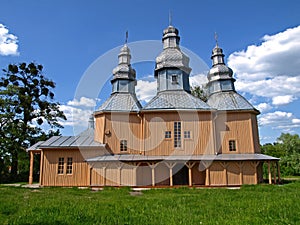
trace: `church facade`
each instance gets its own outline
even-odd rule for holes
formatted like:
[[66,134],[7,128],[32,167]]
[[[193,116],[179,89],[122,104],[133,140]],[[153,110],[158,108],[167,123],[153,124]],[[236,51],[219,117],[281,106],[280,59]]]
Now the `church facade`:
[[189,77],[191,70],[189,66],[189,57],[182,52],[179,45],[180,38],[177,29],[169,25],[163,32],[163,51],[157,56],[154,74],[157,81],[157,94],[145,106],[141,105],[135,93],[136,79],[136,73],[130,64],[131,56],[130,49],[126,44],[122,47],[118,56],[119,62],[113,71],[113,77],[111,81],[112,89],[111,95],[94,113],[89,122],[89,128],[77,136],[55,136],[43,142],[39,142],[27,149],[30,154],[30,168],[29,183],[32,183],[34,154],[41,154],[39,182],[41,186],[141,186],[174,186],[178,185],[199,186],[225,186],[249,184],[257,184],[263,182],[263,163],[268,164],[268,175],[269,183],[275,182],[280,179],[279,159],[261,154],[260,150],[257,120],[258,111],[242,96],[236,92],[234,84],[233,71],[225,64],[223,51],[217,44],[212,52],[212,66],[208,74],[208,84],[209,96],[206,102],[193,96],[190,89]]

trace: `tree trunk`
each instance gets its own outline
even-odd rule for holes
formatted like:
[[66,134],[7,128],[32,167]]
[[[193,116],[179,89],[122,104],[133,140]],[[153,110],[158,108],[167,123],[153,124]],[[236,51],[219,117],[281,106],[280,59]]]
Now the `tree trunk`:
[[12,159],[11,164],[11,177],[14,181],[15,180],[17,179],[18,169],[18,153],[16,149],[12,151],[12,155],[10,156],[12,156],[11,161]]

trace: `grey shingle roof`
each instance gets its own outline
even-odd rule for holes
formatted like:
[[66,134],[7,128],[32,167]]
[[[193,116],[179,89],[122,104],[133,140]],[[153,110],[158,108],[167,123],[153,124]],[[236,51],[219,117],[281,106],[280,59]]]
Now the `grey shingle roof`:
[[104,155],[93,158],[87,159],[88,162],[105,162],[122,161],[126,162],[127,161],[160,161],[164,160],[169,161],[269,161],[267,160],[273,161],[277,161],[280,159],[274,157],[262,154],[221,154],[217,155],[184,155],[156,156],[133,155]]
[[208,105],[218,110],[253,110],[257,111],[246,99],[237,93],[233,91],[229,91],[231,92],[220,92],[212,94],[209,98],[207,102]]
[[142,109],[145,110],[152,110],[173,109],[194,109],[205,110],[209,110],[212,108],[211,107],[201,100],[186,92],[182,90],[173,90],[171,91],[166,91],[160,92]]
[[140,110],[142,107],[136,96],[132,94],[128,93],[114,93],[99,107],[98,111],[140,111]]

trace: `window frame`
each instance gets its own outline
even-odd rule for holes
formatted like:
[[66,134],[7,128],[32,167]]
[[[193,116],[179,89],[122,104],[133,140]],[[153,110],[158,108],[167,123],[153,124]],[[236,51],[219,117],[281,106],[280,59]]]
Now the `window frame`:
[[192,139],[191,135],[191,131],[189,130],[185,130],[183,134],[185,140],[186,139]]
[[168,130],[169,131],[165,131],[165,139],[171,139],[172,137],[172,132]]
[[237,150],[237,145],[236,140],[229,140],[228,145],[229,143],[229,148],[228,148],[230,152],[236,152]]
[[127,144],[128,144],[126,139],[122,139],[121,141],[120,139],[120,152],[127,152],[128,151],[128,147]]
[[174,148],[182,148],[182,142],[181,127],[182,127],[181,125],[181,121],[175,121],[174,124],[174,135],[173,133],[174,139]]
[[68,175],[72,175],[73,173],[73,158],[71,157],[67,157],[66,173]]
[[58,160],[57,174],[59,175],[63,175],[64,173],[64,157],[59,157]]

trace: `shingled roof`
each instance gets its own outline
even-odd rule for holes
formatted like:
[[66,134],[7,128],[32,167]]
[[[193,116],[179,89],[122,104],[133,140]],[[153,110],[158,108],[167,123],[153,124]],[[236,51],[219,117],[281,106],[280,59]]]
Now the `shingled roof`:
[[228,111],[233,110],[253,110],[258,112],[246,99],[237,93],[233,91],[229,91],[231,92],[220,92],[212,94],[209,98],[207,102],[208,105],[218,110],[224,110]]
[[209,110],[212,108],[211,107],[201,100],[186,92],[182,90],[173,90],[171,91],[163,91],[158,93],[143,109],[144,110],[152,110],[173,109],[182,109],[205,110]]
[[140,111],[140,110],[142,107],[135,95],[130,93],[113,93],[100,107],[98,110],[99,111]]

